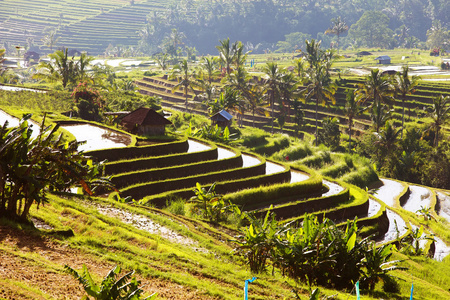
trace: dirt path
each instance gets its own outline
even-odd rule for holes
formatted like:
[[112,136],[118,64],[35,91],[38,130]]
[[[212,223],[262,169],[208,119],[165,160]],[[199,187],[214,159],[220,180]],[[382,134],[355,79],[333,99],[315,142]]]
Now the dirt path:
[[[82,287],[73,277],[64,273],[63,266],[66,264],[78,270],[85,264],[91,272],[102,278],[114,265],[100,260],[79,250],[71,248],[54,241],[50,238],[30,232],[11,228],[6,226],[0,226],[0,298],[11,299],[45,299],[49,296],[54,299],[80,299],[84,294]],[[148,293],[158,292],[158,300],[165,299],[214,299],[200,294],[196,291],[174,283],[153,278],[141,278],[137,276],[142,282],[143,289]],[[18,288],[16,282],[21,282],[25,288]]]

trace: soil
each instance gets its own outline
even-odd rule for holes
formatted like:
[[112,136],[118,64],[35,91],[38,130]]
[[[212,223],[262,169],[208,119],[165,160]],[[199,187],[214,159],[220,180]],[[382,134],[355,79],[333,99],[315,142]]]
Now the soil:
[[[74,278],[63,271],[63,266],[66,264],[79,271],[84,263],[92,274],[97,274],[98,278],[102,278],[115,266],[98,259],[80,250],[71,248],[61,244],[47,236],[39,234],[39,231],[20,230],[6,226],[0,225],[0,299],[46,299],[42,294],[48,295],[55,299],[81,299],[85,294],[83,288]],[[158,292],[158,299],[214,299],[196,291],[169,281],[156,278],[142,278],[136,277],[141,280],[143,289],[149,294],[154,292]],[[7,282],[21,282],[26,288],[18,290],[16,286],[12,288]],[[46,262],[40,259],[45,258]]]

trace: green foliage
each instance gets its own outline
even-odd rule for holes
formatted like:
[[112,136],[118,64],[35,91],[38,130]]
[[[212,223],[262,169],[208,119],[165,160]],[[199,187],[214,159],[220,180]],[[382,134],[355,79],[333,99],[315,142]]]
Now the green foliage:
[[193,129],[190,123],[190,125],[186,132],[188,136],[198,137],[209,140],[226,144],[230,143],[234,138],[235,134],[230,134],[228,127],[222,128],[217,125],[212,126],[205,124],[199,129]]
[[263,272],[267,269],[268,260],[272,261],[273,267],[278,267],[282,274],[312,285],[319,285],[342,289],[349,288],[360,279],[372,290],[377,280],[387,277],[387,272],[401,268],[397,266],[398,261],[389,261],[392,251],[392,247],[387,245],[377,248],[374,242],[369,242],[369,238],[361,239],[357,238],[358,228],[355,221],[347,221],[345,228],[340,228],[327,218],[321,221],[316,217],[305,215],[301,227],[294,228],[288,223],[278,224],[269,210],[263,220],[258,219],[251,215],[244,215],[250,223],[236,241],[236,253],[246,258],[252,272]]
[[174,199],[166,201],[166,209],[171,213],[176,215],[180,215],[184,216],[186,214],[186,210],[185,206],[186,202],[182,199]]
[[95,121],[101,120],[100,113],[104,108],[104,101],[98,91],[92,87],[88,87],[87,82],[80,82],[74,89],[72,95],[74,97],[76,106],[76,111],[81,118],[86,120]]
[[[87,294],[97,300],[137,300],[141,299],[146,300],[152,300],[156,299],[157,293],[145,298],[141,298],[141,295],[144,291],[139,287],[140,283],[133,275],[134,271],[127,273],[120,278],[116,279],[122,269],[118,266],[116,266],[108,272],[108,273],[102,281],[100,285],[96,284],[86,266],[83,264],[82,272],[81,274],[66,264],[64,269],[82,284],[84,289]],[[85,298],[89,300],[89,297]]]
[[324,144],[328,147],[333,151],[337,150],[340,145],[340,133],[338,121],[336,118],[326,117],[322,122],[322,128],[319,132],[318,138],[319,142]]
[[381,12],[377,11],[366,11],[356,23],[351,26],[349,32],[349,36],[353,39],[360,45],[370,47],[374,47],[393,48],[393,34],[392,30],[388,28],[389,19],[386,15]]
[[215,189],[216,183],[213,184],[207,189],[201,186],[201,184],[197,182],[196,187],[194,190],[195,194],[196,195],[190,198],[189,202],[194,204],[194,212],[201,213],[204,219],[205,218],[212,222],[217,223],[222,220],[226,219],[227,214],[231,213],[237,209],[237,207],[229,202],[229,200],[224,200],[223,196],[216,194]]
[[422,225],[419,227],[409,228],[406,234],[400,241],[400,251],[409,255],[417,256],[423,254],[423,250],[420,245],[420,241],[427,240],[434,241],[433,235],[427,234],[424,233],[424,229]]
[[0,216],[21,221],[26,221],[31,207],[33,203],[41,204],[47,201],[46,192],[51,191],[64,191],[76,184],[80,184],[87,193],[93,194],[93,187],[110,185],[109,181],[101,177],[101,164],[94,164],[92,160],[77,151],[79,143],[75,141],[68,143],[63,141],[62,135],[55,136],[59,126],[45,126],[45,115],[40,128],[40,132],[35,139],[31,137],[32,131],[27,122],[32,115],[25,115],[18,127],[8,128],[7,121],[0,129],[0,188],[2,192],[0,198]]
[[285,39],[284,41],[280,41],[275,45],[278,47],[277,52],[287,53],[292,52],[294,52],[300,50],[305,50],[305,45],[304,41],[307,40],[311,39],[311,35],[300,32],[292,32],[292,33],[285,35]]
[[289,147],[277,152],[277,153],[273,155],[273,158],[282,161],[286,160],[291,161],[293,161],[301,159],[306,157],[312,154],[313,152],[312,148],[311,147],[308,143],[301,143],[301,144],[294,146]]
[[264,132],[259,132],[254,134],[248,135],[243,135],[242,137],[243,141],[242,144],[247,147],[254,147],[268,143],[267,142],[267,138],[268,134]]
[[312,155],[298,161],[300,163],[312,168],[319,168],[323,166],[325,164],[331,162],[331,153],[328,151],[317,151]]

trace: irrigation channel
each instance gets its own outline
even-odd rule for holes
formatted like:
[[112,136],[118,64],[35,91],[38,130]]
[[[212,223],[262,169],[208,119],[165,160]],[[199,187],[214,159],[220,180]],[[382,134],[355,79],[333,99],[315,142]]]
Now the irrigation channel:
[[[401,208],[415,213],[423,207],[431,207],[431,192],[428,188],[412,185],[409,188],[411,192],[408,198]],[[405,186],[399,182],[388,179],[380,179],[384,183],[381,187],[374,191],[374,196],[381,200],[388,206],[395,207],[395,202],[398,197],[404,190]],[[383,239],[379,242],[385,243],[396,239],[407,233],[407,224],[400,215],[389,209],[386,209],[388,220],[389,218],[389,228]],[[435,243],[435,248],[434,259],[441,261],[446,256],[450,253],[450,247],[438,237],[434,237]],[[446,196],[448,198],[441,202],[445,203],[445,211],[450,213],[450,197]],[[419,242],[421,248],[425,247],[427,240],[424,239]],[[410,225],[413,230],[417,229],[417,226],[410,224]],[[441,193],[443,198],[447,195]],[[425,236],[425,232],[422,237],[423,239]]]

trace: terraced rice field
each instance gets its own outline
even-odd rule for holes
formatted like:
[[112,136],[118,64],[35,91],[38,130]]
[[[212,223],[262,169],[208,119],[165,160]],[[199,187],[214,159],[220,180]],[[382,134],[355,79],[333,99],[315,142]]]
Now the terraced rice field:
[[59,38],[57,45],[81,51],[86,51],[92,55],[102,54],[110,43],[115,46],[136,46],[139,39],[138,31],[146,24],[146,17],[151,13],[165,10],[174,1],[138,0],[134,1],[118,0],[107,1],[103,0],[90,0],[88,5],[80,1],[68,0],[59,1],[49,0],[43,1],[3,0],[0,15],[0,43],[7,42],[17,45],[25,45],[28,38],[33,38],[37,45],[48,30],[55,30]]
[[[405,104],[405,122],[415,122],[424,123],[417,119],[426,115],[426,109],[431,105],[433,97],[443,94],[445,96],[450,95],[450,87],[426,82],[422,82],[417,88],[413,95],[408,95]],[[163,106],[183,111],[185,110],[185,96],[179,91],[172,93],[172,89],[174,82],[167,79],[167,75],[162,77],[145,77],[141,80],[137,80],[136,82],[142,94],[157,96],[161,97]],[[341,132],[347,132],[348,128],[347,119],[344,114],[343,109],[345,105],[345,97],[347,89],[354,88],[359,84],[363,83],[363,79],[348,79],[343,81],[336,93],[336,105],[331,105],[330,108],[319,106],[318,119],[321,120],[327,117],[335,117],[339,122]],[[271,119],[263,115],[256,115],[254,118],[248,111],[243,118],[243,125],[252,126],[269,130],[271,125]],[[304,122],[303,131],[312,133],[315,129],[315,105],[312,103],[306,103],[303,108],[304,116]],[[354,123],[352,136],[358,136],[365,132],[369,128],[372,123],[368,112],[365,112],[363,115],[355,119]],[[194,94],[190,93],[188,96],[189,102],[189,110],[198,114],[207,116],[207,109],[205,105],[198,101]],[[282,131],[290,134],[294,134],[294,125],[290,120],[294,120],[294,113],[292,109],[288,109],[288,115]],[[402,103],[399,101],[393,105],[394,113],[394,122],[401,125]],[[442,131],[449,133],[450,129],[448,126],[443,126]],[[274,108],[276,117],[279,113],[279,109],[277,104]]]

